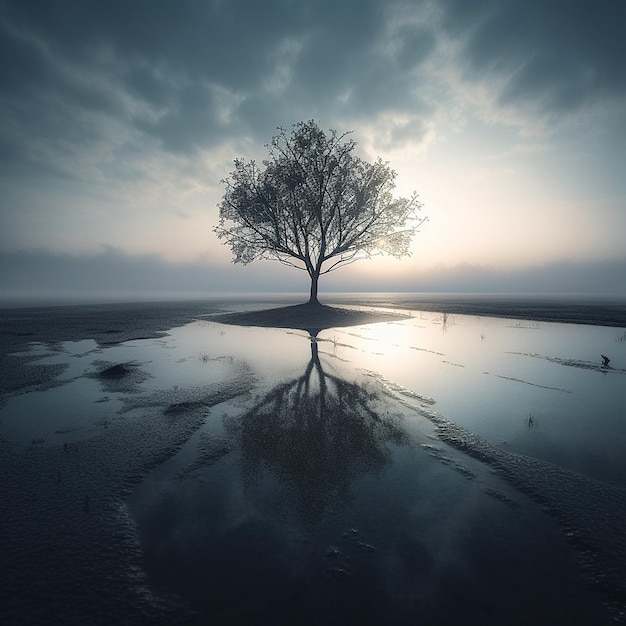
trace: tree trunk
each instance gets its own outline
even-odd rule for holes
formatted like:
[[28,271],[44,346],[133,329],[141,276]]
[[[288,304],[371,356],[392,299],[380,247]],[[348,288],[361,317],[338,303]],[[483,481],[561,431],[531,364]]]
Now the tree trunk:
[[319,272],[314,271],[311,275],[311,283],[309,304],[320,304],[317,297],[318,293],[318,288]]

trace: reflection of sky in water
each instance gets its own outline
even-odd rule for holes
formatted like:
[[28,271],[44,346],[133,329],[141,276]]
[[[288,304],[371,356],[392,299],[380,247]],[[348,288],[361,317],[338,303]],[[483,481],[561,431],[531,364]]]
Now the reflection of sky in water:
[[[39,365],[67,364],[50,387],[11,396],[0,409],[0,435],[26,444],[55,445],[92,436],[110,420],[133,420],[144,406],[181,420],[204,396],[196,390],[241,378],[247,380],[236,397],[202,408],[205,423],[135,489],[129,503],[142,542],[148,579],[158,592],[177,594],[211,616],[246,621],[263,612],[287,621],[308,615],[322,624],[369,618],[378,623],[406,623],[407,616],[432,614],[456,624],[463,614],[481,615],[487,605],[491,623],[500,623],[522,596],[527,622],[596,623],[596,600],[581,583],[565,540],[553,521],[484,464],[437,439],[435,426],[419,410],[432,410],[501,447],[555,463],[600,479],[625,484],[624,376],[626,345],[617,329],[564,325],[418,313],[407,321],[324,330],[313,343],[304,331],[229,326],[202,320],[173,330],[164,337],[99,348],[92,340],[31,347]],[[600,369],[600,353],[611,356],[613,370]]]
[[[440,315],[423,313],[411,321],[326,331],[323,336],[351,346],[338,348],[337,353],[352,360],[355,365],[379,372],[387,378],[418,393],[435,399],[437,412],[495,443],[508,445],[510,449],[544,459],[599,478],[626,484],[626,467],[622,455],[626,440],[626,342],[618,341],[620,330],[612,328],[450,315],[445,326]],[[610,355],[612,370],[602,370],[600,354]],[[528,415],[533,415],[533,424],[528,424]]]
[[[555,463],[597,478],[626,484],[626,465],[621,458],[626,442],[626,341],[619,341],[620,329],[455,315],[445,318],[435,313],[418,313],[408,321],[324,330],[319,335],[318,347],[330,368],[347,360],[353,368],[376,371],[387,379],[436,402],[434,409],[440,414],[499,445]],[[236,363],[244,363],[256,373],[260,387],[268,387],[292,376],[310,356],[309,340],[303,331],[230,326],[201,321],[173,330],[161,339],[139,340],[100,349],[93,340],[62,343],[52,351],[37,343],[30,354],[40,354],[39,365],[62,363],[67,366],[55,381],[62,386],[12,397],[0,410],[0,434],[27,442],[52,436],[56,431],[77,432],[113,416],[128,391],[147,393],[170,388],[191,388],[217,382],[233,375]],[[145,374],[133,389],[112,390],[87,376],[115,363],[131,363]],[[609,371],[600,367],[600,353],[612,358]]]
[[[304,332],[232,327],[205,323],[174,330],[171,339],[185,352],[203,351],[245,360],[258,378],[252,394],[212,408],[203,427],[176,455],[154,471],[134,493],[129,505],[139,527],[150,579],[155,588],[180,595],[206,614],[246,622],[266,613],[282,623],[308,616],[315,623],[344,623],[369,619],[376,623],[411,623],[415,616],[437,615],[441,623],[460,623],[464,616],[485,613],[485,623],[499,623],[522,598],[527,622],[567,620],[569,624],[595,621],[594,601],[578,583],[569,552],[552,522],[483,464],[436,439],[434,424],[401,402],[432,409],[409,392],[435,399],[435,410],[497,441],[504,433],[514,446],[540,449],[531,435],[552,432],[542,425],[548,414],[535,411],[542,423],[531,431],[525,422],[528,409],[501,414],[508,396],[498,388],[510,384],[529,400],[549,390],[496,377],[500,375],[527,379],[534,371],[546,368],[544,361],[506,353],[515,350],[536,350],[525,341],[506,341],[539,329],[508,329],[504,322],[466,318],[445,329],[429,319],[322,331],[312,344]],[[408,394],[388,393],[379,385],[386,380],[406,388]],[[501,394],[484,410],[489,394]],[[558,374],[560,387],[568,376]],[[571,395],[549,389],[550,394]],[[492,374],[483,374],[488,363]]]

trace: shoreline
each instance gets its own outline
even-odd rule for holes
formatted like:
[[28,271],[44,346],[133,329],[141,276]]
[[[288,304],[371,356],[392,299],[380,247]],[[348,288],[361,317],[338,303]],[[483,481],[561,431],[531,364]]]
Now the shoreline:
[[299,329],[315,334],[323,329],[403,320],[420,311],[569,324],[593,325],[626,329],[626,302],[619,300],[588,303],[562,298],[543,296],[492,296],[413,294],[330,294],[322,296],[320,308],[304,305],[300,296],[270,294],[266,296],[234,297],[219,297],[201,300],[70,305],[60,306],[0,309],[0,370],[3,374],[0,384],[0,397],[28,383],[35,372],[27,365],[31,360],[27,355],[17,356],[28,343],[54,344],[66,341],[92,340],[100,346],[109,346],[135,340],[161,337],[171,329],[198,320],[249,326]]
[[[471,312],[477,308],[495,314],[505,308],[512,309],[519,307],[525,310],[574,308],[598,313],[607,310],[626,315],[626,294],[595,294],[491,293],[433,292],[329,292],[320,294],[319,299],[322,304],[330,305],[335,304],[412,308],[427,307],[430,311],[434,306],[464,308]],[[84,309],[108,309],[123,306],[139,308],[155,306],[181,308],[203,305],[220,306],[258,304],[264,306],[307,304],[308,296],[302,293],[282,293],[278,292],[260,293],[236,293],[231,294],[182,295],[178,297],[165,297],[137,298],[122,296],[118,299],[22,300],[0,299],[0,316],[20,311]]]
[[339,303],[366,306],[374,306],[414,311],[422,311],[475,316],[561,323],[617,327],[626,328],[626,298],[614,296],[585,297],[570,295],[527,294],[399,294],[348,295],[327,299],[329,303]]
[[[0,308],[0,358],[29,342],[54,342],[92,339],[100,345],[111,345],[135,339],[158,337],[172,328],[200,319],[237,324],[282,328],[319,329],[406,319],[413,312],[421,311],[569,324],[578,324],[626,328],[626,299],[588,301],[558,296],[501,296],[442,294],[328,294],[321,297],[322,304],[317,312],[301,302],[303,298],[290,295],[269,294],[265,296],[235,297],[219,297],[196,300],[59,305],[44,307]],[[368,307],[369,311],[355,310],[354,307]]]

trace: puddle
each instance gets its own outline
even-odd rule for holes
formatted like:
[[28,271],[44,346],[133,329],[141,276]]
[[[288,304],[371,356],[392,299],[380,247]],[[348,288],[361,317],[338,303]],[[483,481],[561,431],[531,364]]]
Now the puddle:
[[[279,624],[306,618],[318,623],[344,623],[350,620],[404,624],[433,613],[444,623],[459,623],[467,614],[482,615],[481,624],[511,623],[510,609],[524,597],[519,623],[564,620],[578,624],[608,620],[596,597],[579,577],[582,550],[572,549],[573,537],[586,536],[601,528],[601,519],[576,527],[577,512],[559,510],[552,495],[552,515],[544,515],[542,494],[561,490],[574,493],[580,485],[575,476],[559,469],[558,479],[547,487],[520,470],[519,457],[507,450],[505,460],[518,468],[517,481],[494,474],[490,460],[476,452],[481,446],[467,438],[465,447],[442,430],[443,421],[433,412],[462,406],[469,423],[482,411],[488,413],[481,426],[489,439],[497,440],[504,435],[545,455],[551,451],[538,445],[532,435],[549,436],[552,431],[538,415],[529,427],[528,415],[484,410],[484,401],[503,383],[517,385],[528,397],[551,393],[557,403],[570,394],[482,373],[486,360],[495,369],[529,377],[526,366],[505,351],[526,330],[458,316],[444,333],[441,324],[394,323],[324,331],[313,338],[294,332],[207,325],[213,349],[231,351],[256,373],[254,393],[212,408],[202,429],[173,457],[154,471],[133,493],[128,506],[138,524],[149,580],[160,593],[180,598],[210,618],[249,621],[268,614]],[[606,552],[596,546],[596,560],[585,560],[594,581],[607,565]],[[478,328],[500,338],[500,344],[478,353],[487,338],[475,334]],[[586,434],[570,432],[565,443],[578,450]],[[457,404],[444,398],[463,387],[468,391]],[[619,531],[605,535],[599,543],[615,547]],[[611,577],[611,598],[619,594],[619,577]],[[537,486],[532,495],[520,475]],[[532,465],[537,474],[553,465]],[[241,589],[246,589],[246,606],[240,604]],[[198,333],[201,327],[187,327],[185,333]],[[565,378],[558,372],[553,379],[564,385]],[[616,505],[611,491],[608,508]],[[549,597],[537,590],[549,587]]]
[[[230,623],[415,623],[435,618],[438,623],[522,624],[533,623],[603,624],[612,621],[602,601],[612,604],[612,617],[621,618],[626,545],[619,521],[626,512],[625,344],[618,329],[418,312],[405,321],[323,330],[314,338],[303,332],[222,325],[208,319],[172,329],[165,336],[101,347],[91,340],[34,345],[19,358],[30,358],[34,368],[48,368],[43,388],[31,385],[8,395],[0,409],[1,459],[15,481],[26,472],[39,516],[54,539],[102,559],[104,571],[119,572],[132,551],[135,583],[148,614],[190,619],[199,611],[205,619]],[[100,534],[76,532],[70,538],[58,509],[61,495],[73,508],[71,528],[96,519],[114,543],[104,553]],[[73,568],[53,569],[48,574],[63,588],[76,585]],[[7,496],[13,510],[30,511],[17,486]],[[20,562],[15,548],[13,570],[35,571]],[[611,368],[602,368],[601,354],[611,356]],[[123,607],[114,621],[124,621]]]
[[[348,342],[354,349],[350,352],[337,350],[337,354],[351,359],[354,364],[376,372],[414,392],[436,399],[437,409],[441,414],[492,442],[593,477],[626,487],[626,464],[619,458],[626,443],[626,391],[623,372],[626,361],[626,344],[618,339],[622,332],[614,328],[539,322],[513,322],[503,319],[456,315],[449,315],[444,328],[440,314],[422,312],[414,320],[393,324],[369,325],[356,332],[351,328]],[[601,353],[611,357],[611,368],[602,368]],[[527,429],[528,415],[533,415],[537,428]],[[347,333],[337,328],[333,333],[347,340]],[[571,366],[579,362],[592,364],[584,368]]]

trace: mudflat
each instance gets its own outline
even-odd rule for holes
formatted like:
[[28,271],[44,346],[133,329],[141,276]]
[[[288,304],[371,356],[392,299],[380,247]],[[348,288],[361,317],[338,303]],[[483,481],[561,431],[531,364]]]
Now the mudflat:
[[324,298],[324,305],[312,306],[284,297],[56,307],[0,310],[0,499],[3,504],[0,526],[6,553],[0,584],[5,593],[0,613],[2,623],[203,623],[258,623],[258,615],[270,615],[272,623],[414,623],[423,619],[443,623],[530,623],[607,624],[623,620],[626,538],[622,523],[626,511],[623,413],[626,335],[622,306],[515,300],[404,297],[384,295]]

